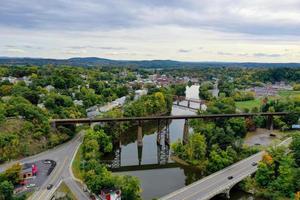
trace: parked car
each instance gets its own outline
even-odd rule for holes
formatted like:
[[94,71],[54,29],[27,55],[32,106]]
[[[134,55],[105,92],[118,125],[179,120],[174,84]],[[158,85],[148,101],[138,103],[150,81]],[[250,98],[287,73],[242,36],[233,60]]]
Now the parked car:
[[44,162],[42,163],[47,164],[51,164],[52,163],[51,160],[44,160]]
[[228,176],[228,180],[229,180],[233,179],[233,176]]
[[26,185],[26,188],[31,188],[36,186],[36,184],[30,184]]
[[252,165],[253,166],[255,166],[259,164],[257,162],[253,162]]
[[47,190],[50,190],[53,186],[53,184],[49,184],[47,187]]

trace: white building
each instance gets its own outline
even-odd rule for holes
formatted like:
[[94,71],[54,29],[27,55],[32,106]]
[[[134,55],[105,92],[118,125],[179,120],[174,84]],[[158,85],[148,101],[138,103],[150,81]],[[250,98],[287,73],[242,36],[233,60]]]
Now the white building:
[[81,100],[75,100],[73,101],[75,105],[79,106],[83,106],[83,101]]
[[51,85],[48,85],[44,88],[49,92],[55,89],[55,87]]
[[142,96],[147,94],[147,90],[143,89],[145,90],[137,90],[135,91],[135,95],[134,100],[136,100],[140,98]]

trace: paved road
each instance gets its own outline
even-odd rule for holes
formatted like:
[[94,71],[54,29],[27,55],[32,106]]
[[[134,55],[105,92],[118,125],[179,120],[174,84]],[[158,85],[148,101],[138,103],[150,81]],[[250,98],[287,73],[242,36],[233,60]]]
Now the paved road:
[[[49,150],[39,154],[6,164],[0,166],[0,172],[3,171],[12,164],[18,162],[22,163],[33,162],[40,160],[49,159],[53,160],[57,162],[57,164],[55,168],[45,181],[30,198],[32,200],[45,200],[50,199],[53,194],[55,189],[57,188],[61,181],[64,181],[70,188],[78,200],[82,200],[89,199],[87,194],[84,193],[82,188],[79,185],[74,179],[70,168],[73,157],[77,151],[83,139],[83,132],[80,132],[77,136],[70,141],[52,150]],[[47,190],[47,184],[52,184],[54,185],[51,190]]]
[[[257,166],[253,166],[252,163],[260,161],[264,152],[260,152],[253,155],[226,168],[213,174],[202,179],[194,183],[176,191],[164,197],[160,198],[160,200],[207,200],[229,188],[242,180],[246,177],[252,174],[257,170]],[[278,145],[287,146],[291,142],[291,138],[289,138]],[[228,177],[233,175],[233,179],[229,180]]]

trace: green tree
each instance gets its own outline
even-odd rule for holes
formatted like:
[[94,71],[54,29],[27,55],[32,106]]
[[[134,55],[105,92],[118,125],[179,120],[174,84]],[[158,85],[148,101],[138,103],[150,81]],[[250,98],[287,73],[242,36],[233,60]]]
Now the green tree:
[[291,151],[292,149],[293,155],[296,163],[300,168],[300,134],[295,134],[294,136],[293,134],[293,139],[291,144],[290,146]]
[[0,182],[0,200],[9,200],[13,199],[13,191],[14,187],[12,183],[6,180],[2,182]]

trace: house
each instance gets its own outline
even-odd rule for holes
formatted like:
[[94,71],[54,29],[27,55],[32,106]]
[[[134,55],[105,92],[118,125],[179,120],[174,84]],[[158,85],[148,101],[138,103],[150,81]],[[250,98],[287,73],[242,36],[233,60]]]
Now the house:
[[121,200],[121,190],[113,188],[111,189],[102,189],[99,196],[100,198],[100,200]]
[[51,85],[48,85],[44,88],[49,92],[55,89],[55,87]]
[[116,103],[111,102],[111,103],[106,104],[106,105],[99,108],[99,111],[103,113],[106,112],[107,112],[118,106],[118,104]]
[[137,90],[136,89],[135,94],[134,100],[136,100],[140,98],[142,96],[147,94],[147,90]]
[[88,118],[92,118],[97,116],[101,114],[100,113],[97,105],[91,107],[87,109],[86,108],[87,116]]
[[74,100],[73,103],[78,106],[83,106],[83,101],[81,100]]
[[38,171],[38,169],[36,165],[35,164],[29,165],[31,164],[24,164],[20,174],[20,177],[21,181],[25,181],[23,180],[31,178],[37,175]]
[[117,99],[112,102],[115,103],[119,105],[119,106],[123,106],[125,104],[126,100],[126,96],[124,96],[122,97]]

